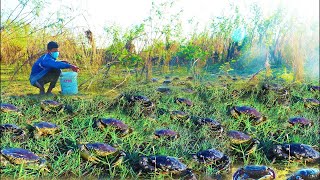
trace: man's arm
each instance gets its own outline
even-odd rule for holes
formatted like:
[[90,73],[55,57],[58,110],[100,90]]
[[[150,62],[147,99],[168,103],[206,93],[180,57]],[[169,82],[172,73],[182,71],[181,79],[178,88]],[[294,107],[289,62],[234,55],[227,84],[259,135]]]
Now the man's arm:
[[63,69],[67,69],[72,67],[72,65],[71,64],[59,61],[56,61],[50,58],[48,58],[44,59],[41,63],[41,65],[48,68]]

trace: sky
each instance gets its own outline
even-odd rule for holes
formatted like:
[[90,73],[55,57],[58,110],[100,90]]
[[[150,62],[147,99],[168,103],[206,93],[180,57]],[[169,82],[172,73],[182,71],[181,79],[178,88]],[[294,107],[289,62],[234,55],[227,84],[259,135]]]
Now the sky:
[[[281,5],[294,14],[299,17],[307,19],[319,19],[319,0],[176,0],[175,10],[174,8],[173,11],[178,12],[181,8],[183,11],[182,18],[185,23],[184,24],[186,28],[191,28],[186,25],[188,20],[192,18],[197,21],[202,25],[207,24],[211,17],[220,15],[223,13],[227,13],[229,2],[235,2],[240,8],[244,9],[254,2],[258,3],[262,6],[266,16],[271,12],[276,9],[278,5]],[[148,16],[152,0],[79,0],[57,0],[62,4],[68,4],[72,3],[74,7],[85,10],[86,21],[86,25],[93,29],[100,30],[107,24],[117,24],[123,27],[128,27],[132,25],[141,23]],[[154,2],[160,2],[164,0],[157,0]],[[78,22],[82,22],[80,18]]]
[[[125,28],[141,23],[149,14],[151,7],[152,0],[51,0],[49,4],[44,5],[43,13],[52,11],[54,12],[64,7],[71,7],[69,12],[66,14],[76,16],[75,20],[72,22],[72,26],[77,27],[82,27],[79,29],[89,29],[96,34],[102,34],[105,26],[115,24]],[[232,2],[239,6],[240,11],[245,11],[249,5],[255,2],[259,4],[263,7],[264,15],[266,16],[280,5],[285,8],[291,13],[305,21],[312,19],[319,19],[319,0],[176,0],[175,8],[171,11],[176,12],[182,9],[183,11],[182,17],[183,23],[183,28],[186,30],[193,28],[186,22],[192,18],[200,23],[200,26],[207,25],[212,17],[228,13],[229,2]],[[2,12],[11,12],[18,3],[18,0],[1,0],[1,17],[4,17]],[[153,0],[156,2],[162,2],[166,0]]]

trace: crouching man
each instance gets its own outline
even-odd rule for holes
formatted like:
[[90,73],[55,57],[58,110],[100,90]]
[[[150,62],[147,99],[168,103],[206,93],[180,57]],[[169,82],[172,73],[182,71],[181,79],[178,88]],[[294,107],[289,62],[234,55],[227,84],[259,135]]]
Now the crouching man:
[[56,42],[52,41],[47,44],[47,53],[42,56],[34,63],[30,76],[30,84],[40,89],[40,94],[45,94],[45,90],[44,85],[48,83],[50,83],[49,87],[46,93],[47,94],[52,94],[52,90],[55,86],[61,73],[61,69],[71,69],[75,72],[79,72],[79,68],[76,66],[71,64],[66,61],[57,61],[57,59],[59,55],[58,45]]

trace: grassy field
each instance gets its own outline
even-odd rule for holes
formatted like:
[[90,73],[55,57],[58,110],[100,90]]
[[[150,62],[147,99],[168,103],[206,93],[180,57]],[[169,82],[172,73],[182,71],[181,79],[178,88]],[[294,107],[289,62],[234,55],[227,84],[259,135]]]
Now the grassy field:
[[[89,88],[89,82],[81,87],[79,95],[71,96],[59,95],[60,88],[58,83],[54,91],[55,96],[37,96],[37,89],[29,85],[27,74],[21,74],[13,81],[9,81],[13,68],[1,67],[1,102],[14,104],[20,109],[24,115],[20,116],[8,113],[1,113],[1,124],[7,123],[16,124],[27,131],[28,125],[41,121],[48,121],[56,124],[61,128],[61,132],[53,136],[37,139],[31,138],[21,142],[11,140],[12,133],[6,134],[1,137],[1,149],[9,147],[19,147],[28,149],[47,160],[54,170],[50,172],[42,173],[35,169],[31,170],[21,165],[9,165],[1,167],[1,179],[12,178],[31,179],[36,178],[47,179],[75,178],[92,179],[102,178],[119,179],[170,179],[172,175],[160,174],[138,175],[135,165],[141,155],[165,155],[177,157],[197,174],[199,179],[215,179],[216,170],[210,166],[202,165],[192,159],[191,154],[205,149],[214,148],[230,156],[232,163],[230,172],[221,172],[223,179],[229,179],[238,167],[249,164],[264,165],[274,168],[277,174],[277,179],[284,179],[299,168],[312,167],[317,167],[317,164],[312,164],[301,161],[277,161],[273,163],[267,156],[268,150],[273,144],[292,143],[302,143],[317,147],[319,140],[319,107],[305,108],[303,101],[295,101],[295,97],[319,99],[319,92],[311,92],[306,84],[286,83],[277,79],[270,81],[264,81],[263,72],[256,79],[249,81],[249,77],[241,77],[215,76],[199,79],[187,80],[187,74],[179,73],[169,74],[171,81],[175,76],[180,78],[167,86],[172,89],[170,94],[159,93],[157,89],[165,79],[165,75],[156,74],[157,82],[144,83],[132,75],[112,73],[104,80],[98,77]],[[62,143],[69,140],[74,147],[77,142],[105,142],[127,153],[125,161],[118,166],[112,167],[107,158],[103,164],[93,164],[82,159],[78,150],[68,151]],[[261,142],[257,150],[248,156],[241,151],[237,153],[230,148],[230,141],[225,134],[229,130],[239,130],[247,133]],[[181,110],[193,116],[206,117],[214,119],[220,122],[224,128],[224,132],[219,136],[207,127],[196,128],[192,121],[179,122],[175,120],[171,120],[168,111]],[[122,93],[133,95],[144,95],[157,105],[154,112],[151,116],[141,116],[141,109],[139,105],[135,105],[130,109],[124,108],[116,97]],[[116,118],[121,120],[134,129],[127,137],[119,137],[113,130],[107,129],[102,131],[92,127],[94,117]],[[253,107],[267,117],[267,121],[259,125],[253,125],[245,115],[236,119],[226,112],[229,106],[242,106],[244,105]],[[40,100],[56,100],[72,107],[73,113],[64,112],[52,114],[42,112],[40,106]],[[154,131],[162,128],[169,128],[179,133],[180,137],[176,140],[154,139],[153,135]],[[271,91],[263,96],[261,88],[264,83],[277,83],[288,90],[289,95],[283,98],[276,92]],[[313,121],[313,125],[309,127],[289,126],[288,119],[297,116],[302,116]],[[193,103],[193,107],[188,107],[174,102],[177,97],[189,98]],[[90,73],[82,72],[79,75],[79,85],[90,78]],[[193,93],[182,91],[186,88],[193,89]]]

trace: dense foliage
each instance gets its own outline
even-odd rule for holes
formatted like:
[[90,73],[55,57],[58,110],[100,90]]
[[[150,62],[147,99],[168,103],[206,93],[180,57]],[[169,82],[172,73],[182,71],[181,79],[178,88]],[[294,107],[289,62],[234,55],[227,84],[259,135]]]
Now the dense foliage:
[[[210,23],[204,29],[200,29],[197,22],[190,20],[189,24],[195,29],[188,34],[182,29],[181,18],[182,11],[173,11],[174,1],[168,1],[164,3],[153,2],[150,11],[150,16],[139,24],[125,30],[115,25],[105,27],[105,36],[99,38],[109,43],[102,46],[96,44],[97,38],[96,34],[89,29],[79,34],[72,31],[78,27],[72,27],[71,23],[74,17],[68,16],[68,8],[60,9],[56,16],[50,16],[46,19],[41,18],[41,8],[45,1],[39,0],[35,1],[21,1],[15,10],[11,12],[2,11],[1,38],[1,64],[14,64],[17,71],[21,70],[29,72],[31,63],[35,61],[40,54],[44,52],[46,43],[51,40],[58,41],[61,46],[61,59],[67,59],[92,72],[93,73],[103,65],[109,63],[139,71],[139,75],[146,74],[147,81],[151,79],[153,68],[159,69],[164,73],[170,73],[170,66],[175,65],[197,68],[194,73],[205,68],[211,72],[232,73],[232,70],[250,69],[252,74],[265,66],[265,62],[269,63],[271,68],[285,68],[294,74],[293,80],[302,81],[309,77],[318,78],[319,59],[318,55],[319,49],[319,29],[318,22],[302,22],[296,17],[289,15],[284,8],[279,8],[268,16],[264,15],[261,7],[256,4],[252,4],[248,8],[249,14],[241,13],[238,7],[231,4],[228,12],[219,17],[213,17]],[[305,67],[312,71],[304,71]]]

